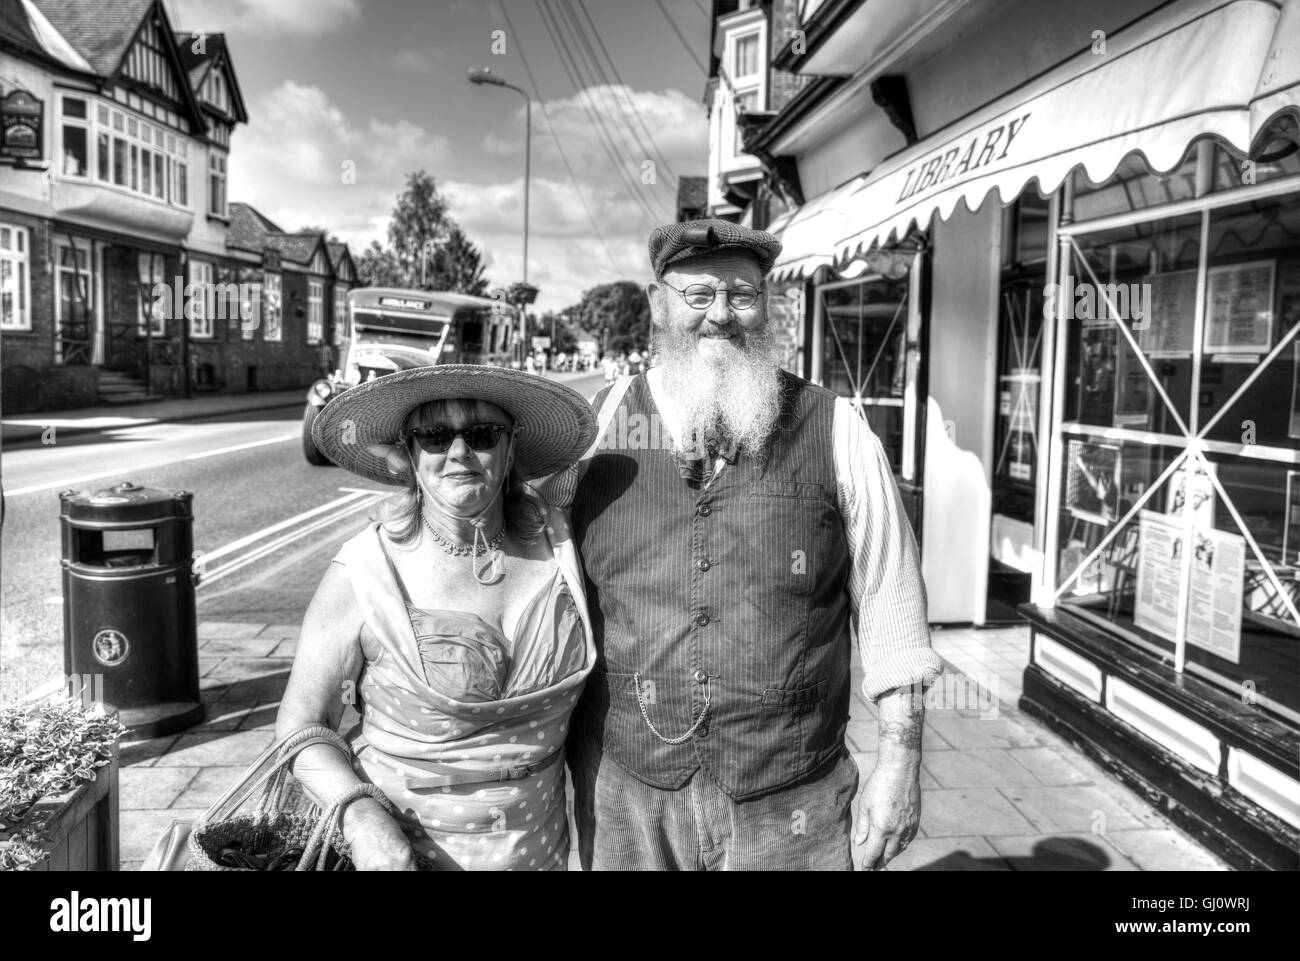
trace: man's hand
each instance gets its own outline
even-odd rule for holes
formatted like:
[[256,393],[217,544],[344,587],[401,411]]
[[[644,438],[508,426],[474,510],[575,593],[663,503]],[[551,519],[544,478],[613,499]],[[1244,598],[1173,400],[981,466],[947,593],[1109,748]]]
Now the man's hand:
[[915,836],[919,827],[921,804],[919,777],[924,706],[920,692],[907,688],[898,688],[879,698],[879,752],[877,764],[868,779],[861,796],[854,838],[854,844],[866,844],[863,860],[863,870],[880,870],[904,850]]

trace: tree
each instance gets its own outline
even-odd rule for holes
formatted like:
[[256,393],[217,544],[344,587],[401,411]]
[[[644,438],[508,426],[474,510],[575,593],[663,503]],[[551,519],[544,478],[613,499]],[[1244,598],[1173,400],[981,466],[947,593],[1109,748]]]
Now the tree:
[[643,288],[637,283],[625,280],[597,286],[585,291],[580,302],[566,310],[571,323],[590,332],[598,339],[602,339],[602,332],[608,330],[608,336],[603,348],[614,354],[629,353],[635,350],[644,352],[648,349],[650,328],[650,306]]
[[381,247],[377,241],[371,241],[370,245],[356,260],[358,278],[364,284],[371,286],[381,286],[400,287],[411,286],[391,250],[386,247]]
[[434,289],[450,290],[480,296],[485,295],[488,286],[479,250],[465,236],[459,227],[453,223],[448,234],[447,239],[431,262]]
[[398,197],[393,209],[388,231],[389,246],[405,276],[411,280],[411,286],[417,286],[421,278],[422,258],[425,244],[446,238],[454,224],[447,216],[447,201],[439,194],[434,177],[421,170],[407,174],[406,187]]

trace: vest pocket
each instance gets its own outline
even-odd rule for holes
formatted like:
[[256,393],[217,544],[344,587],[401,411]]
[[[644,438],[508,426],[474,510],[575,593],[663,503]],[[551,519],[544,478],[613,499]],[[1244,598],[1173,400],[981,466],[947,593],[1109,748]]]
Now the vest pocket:
[[[832,521],[838,522],[838,515],[829,510],[822,485],[802,482],[750,481],[749,498],[744,508],[742,542],[746,546],[746,566],[753,568],[751,583],[763,613],[768,617],[779,616],[780,598],[799,598],[798,604],[806,605],[806,598],[814,593],[826,564],[825,553]],[[801,617],[801,611],[791,611],[796,617]]]
[[797,711],[811,708],[826,700],[827,682],[823,679],[812,685],[802,687],[780,688],[767,688],[762,691],[761,707],[768,710],[788,709]]

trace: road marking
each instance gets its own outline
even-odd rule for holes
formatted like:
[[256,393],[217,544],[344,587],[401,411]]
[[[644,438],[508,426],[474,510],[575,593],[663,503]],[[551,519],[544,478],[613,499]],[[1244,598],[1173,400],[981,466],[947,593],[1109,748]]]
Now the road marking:
[[[337,508],[346,503],[356,499],[359,495],[355,493],[317,507],[236,540],[211,551],[202,553],[196,561],[196,565],[205,564],[237,551],[266,537],[305,521],[314,516]],[[372,494],[379,492],[369,491],[363,493]]]
[[299,434],[289,434],[281,436],[213,450],[186,455],[184,460],[195,460],[248,449],[298,438]]
[[236,543],[240,548],[332,508],[333,513],[313,521],[306,525],[274,539],[213,570],[206,570],[200,565],[219,552],[223,556],[231,552],[232,546],[228,545],[210,554],[202,555],[198,568],[200,575],[199,588],[209,585],[293,543],[329,527],[346,518],[367,509],[389,496],[385,491],[365,491],[372,496],[360,498],[350,495],[249,536]]
[[[121,475],[142,469],[154,469],[170,465],[180,461],[166,461],[161,463],[149,465],[145,468],[129,467],[87,475],[6,491],[4,496],[11,497],[55,489],[63,490],[72,489],[87,482]],[[298,434],[292,434],[225,448],[186,455],[182,460],[194,460],[266,445],[296,438]]]
[[5,492],[6,497],[10,497],[54,489],[70,489],[86,482],[120,475],[134,470],[134,468],[123,468],[115,470],[80,476],[75,478],[22,488]]

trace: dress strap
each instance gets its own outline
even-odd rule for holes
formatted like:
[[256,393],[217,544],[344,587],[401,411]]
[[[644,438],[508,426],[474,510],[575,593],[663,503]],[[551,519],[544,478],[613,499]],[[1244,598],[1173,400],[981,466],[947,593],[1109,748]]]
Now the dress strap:
[[408,609],[413,606],[405,585],[388,551],[381,527],[377,526],[376,533],[382,553],[387,563],[404,601]]

